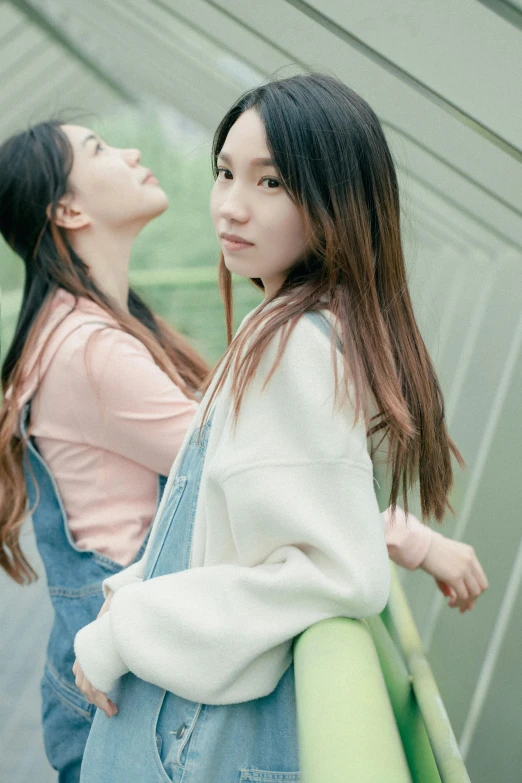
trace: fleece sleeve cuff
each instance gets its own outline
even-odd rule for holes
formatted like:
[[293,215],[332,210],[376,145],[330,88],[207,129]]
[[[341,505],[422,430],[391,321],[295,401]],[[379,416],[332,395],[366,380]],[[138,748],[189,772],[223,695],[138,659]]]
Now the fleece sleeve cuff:
[[74,645],[75,653],[83,672],[93,687],[105,693],[109,692],[115,685],[118,678],[130,671],[118,652],[113,635],[109,611],[98,619],[81,629],[76,635]]
[[122,587],[131,584],[142,581],[142,559],[104,580],[102,584],[104,595],[106,598],[110,589],[114,593]]

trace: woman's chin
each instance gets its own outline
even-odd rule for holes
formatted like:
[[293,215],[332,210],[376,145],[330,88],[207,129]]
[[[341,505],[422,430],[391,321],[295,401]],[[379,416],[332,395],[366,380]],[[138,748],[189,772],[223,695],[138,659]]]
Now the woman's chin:
[[251,267],[238,259],[237,257],[229,255],[223,251],[224,262],[229,272],[245,278],[251,278],[256,276]]
[[159,193],[157,194],[158,196],[157,215],[163,214],[168,208],[169,204],[169,200],[167,194],[160,188],[158,188]]
[[145,184],[143,187],[141,204],[144,211],[152,216],[156,216],[163,213],[169,207],[169,200],[165,191],[158,184]]

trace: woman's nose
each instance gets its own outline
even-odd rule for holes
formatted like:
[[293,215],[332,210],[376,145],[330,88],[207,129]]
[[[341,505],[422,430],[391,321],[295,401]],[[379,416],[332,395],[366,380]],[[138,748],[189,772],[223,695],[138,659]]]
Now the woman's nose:
[[141,151],[138,149],[127,149],[123,151],[124,157],[128,164],[132,166],[136,166],[140,163],[141,159]]
[[249,219],[249,209],[244,199],[240,198],[238,192],[233,189],[231,190],[221,204],[219,209],[220,215],[223,219],[243,223]]

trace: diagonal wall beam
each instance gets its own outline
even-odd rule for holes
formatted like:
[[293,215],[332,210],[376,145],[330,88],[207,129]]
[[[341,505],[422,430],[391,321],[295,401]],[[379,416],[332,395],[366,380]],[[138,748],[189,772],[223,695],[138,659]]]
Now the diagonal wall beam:
[[33,23],[39,27],[66,50],[73,57],[81,62],[84,67],[92,73],[125,101],[133,104],[137,103],[137,98],[120,83],[104,70],[85,52],[78,48],[77,43],[71,40],[61,28],[31,0],[10,0],[11,4],[29,18]]
[[507,0],[476,0],[503,18],[517,28],[522,30],[522,11],[517,7]]
[[283,0],[343,41],[411,87],[435,104],[509,155],[518,162],[522,162],[522,150],[515,146],[478,120],[467,113],[436,91],[425,84],[336,22],[313,6],[304,0]]

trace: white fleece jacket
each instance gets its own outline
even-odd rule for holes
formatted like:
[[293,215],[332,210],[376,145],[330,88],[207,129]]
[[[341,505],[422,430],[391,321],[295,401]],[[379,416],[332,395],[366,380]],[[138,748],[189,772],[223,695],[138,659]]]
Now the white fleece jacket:
[[[267,386],[262,389],[277,352],[278,336],[272,341],[244,398],[237,426],[234,431],[228,382],[217,400],[197,504],[190,570],[142,581],[144,559],[104,583],[115,591],[109,612],[77,633],[74,649],[85,675],[96,688],[107,693],[127,671],[187,699],[210,704],[237,703],[270,694],[291,661],[292,639],[312,624],[331,616],[364,617],[381,612],[389,594],[389,564],[383,522],[377,503],[363,419],[354,422],[354,410],[349,401],[334,409],[334,377],[330,341],[308,318],[301,318],[293,331],[280,364]],[[184,451],[181,447],[155,520],[159,519]],[[206,406],[207,393],[194,422],[196,427]]]

